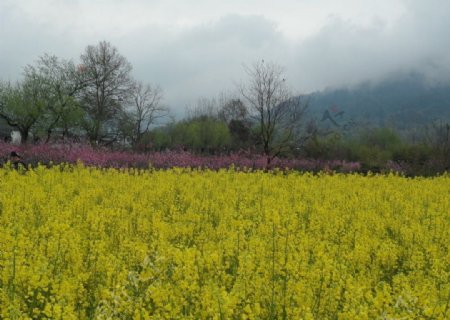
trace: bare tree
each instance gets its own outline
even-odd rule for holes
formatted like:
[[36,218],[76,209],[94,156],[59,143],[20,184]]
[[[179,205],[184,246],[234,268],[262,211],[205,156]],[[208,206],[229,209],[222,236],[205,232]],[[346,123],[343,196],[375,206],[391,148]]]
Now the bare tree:
[[88,46],[85,51],[81,56],[81,64],[80,71],[89,82],[80,93],[80,100],[85,113],[83,125],[91,142],[113,142],[117,137],[118,128],[124,105],[129,101],[130,95],[134,84],[130,74],[132,69],[131,64],[108,42],[102,41],[96,46]]
[[209,98],[203,97],[198,99],[195,105],[186,107],[186,115],[187,119],[205,118],[216,119],[228,123],[233,120],[242,120],[246,119],[248,115],[248,111],[246,107],[239,97],[222,92],[216,97]]
[[192,120],[201,118],[206,119],[217,119],[219,110],[217,100],[214,98],[210,98],[202,97],[196,100],[195,105],[191,105],[186,107],[186,117],[188,120]]
[[242,121],[246,119],[248,115],[248,111],[244,103],[238,98],[231,98],[231,99],[224,101],[220,109],[218,114],[220,119],[228,123],[232,121]]
[[301,103],[299,97],[293,96],[286,83],[283,68],[277,64],[271,63],[267,63],[263,60],[255,63],[250,67],[244,67],[249,79],[249,83],[245,86],[241,86],[240,91],[242,95],[248,104],[250,116],[257,121],[259,127],[260,137],[264,153],[267,158],[267,166],[269,167],[272,160],[282,152],[296,144],[300,138],[300,128],[307,105]]
[[227,124],[231,138],[231,148],[235,150],[244,149],[248,148],[254,145],[251,140],[251,132],[252,122],[249,116],[247,107],[241,99],[235,96],[227,97],[223,95],[222,96],[220,107],[218,114],[219,119]]
[[160,119],[168,116],[170,111],[168,107],[162,104],[162,100],[163,96],[162,89],[158,86],[145,85],[141,82],[136,82],[132,91],[132,103],[126,113],[126,117],[130,125],[131,133],[130,131],[130,136],[133,148],[136,148],[142,140],[143,136],[149,132],[151,125],[155,124]]

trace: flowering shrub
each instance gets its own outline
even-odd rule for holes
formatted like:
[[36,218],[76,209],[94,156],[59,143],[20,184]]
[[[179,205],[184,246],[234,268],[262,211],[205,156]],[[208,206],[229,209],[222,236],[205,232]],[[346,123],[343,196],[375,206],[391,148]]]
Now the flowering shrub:
[[[216,170],[222,168],[228,168],[232,166],[237,169],[266,169],[266,159],[263,155],[237,154],[214,156],[202,156],[183,151],[157,152],[142,154],[136,153],[115,151],[115,152],[104,149],[94,149],[90,146],[73,144],[16,146],[8,144],[0,143],[0,153],[6,156],[13,150],[20,152],[27,163],[34,165],[38,163],[47,164],[51,163],[55,164],[64,163],[76,163],[80,161],[86,165],[92,166],[122,168],[128,167],[143,168],[169,168],[176,167],[207,168]],[[272,163],[271,168],[292,169],[307,171],[314,171],[329,170],[341,172],[352,172],[356,171],[360,168],[359,163],[338,160],[330,161],[299,159],[287,159],[275,158]]]
[[330,319],[450,319],[450,261],[449,176],[410,179],[393,175],[351,175],[302,174],[296,171],[246,172],[230,170],[196,170],[179,168],[166,170],[107,169],[79,165],[45,168],[41,166],[24,172],[0,168],[0,319]]

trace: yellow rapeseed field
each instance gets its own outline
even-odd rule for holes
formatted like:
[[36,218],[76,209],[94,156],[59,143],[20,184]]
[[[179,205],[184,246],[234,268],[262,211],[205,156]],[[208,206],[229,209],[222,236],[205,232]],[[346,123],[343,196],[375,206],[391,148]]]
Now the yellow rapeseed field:
[[450,319],[450,176],[412,179],[393,175],[371,176],[332,174],[304,174],[293,172],[236,172],[232,170],[210,171],[175,169],[165,171],[98,169],[77,165],[47,169],[42,167],[24,173],[0,168],[0,319]]

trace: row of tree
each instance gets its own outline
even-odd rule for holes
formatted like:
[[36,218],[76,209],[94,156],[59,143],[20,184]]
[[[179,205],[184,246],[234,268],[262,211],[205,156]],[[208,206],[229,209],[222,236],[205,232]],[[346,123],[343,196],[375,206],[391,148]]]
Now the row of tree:
[[[169,121],[166,125],[157,127],[155,123],[161,118],[168,117],[170,110],[163,103],[163,95],[160,87],[142,83],[133,79],[131,65],[109,42],[101,42],[95,46],[87,46],[78,64],[50,55],[44,55],[33,64],[25,67],[23,79],[16,83],[0,83],[0,119],[20,132],[23,144],[29,140],[30,133],[44,143],[63,138],[86,141],[96,145],[118,146],[139,151],[163,150],[182,148],[193,152],[210,154],[244,150],[266,154],[268,166],[275,156],[300,156],[319,159],[337,159],[363,162],[370,168],[377,168],[392,160],[418,164],[437,162],[442,170],[450,166],[450,128],[447,122],[432,126],[413,143],[409,143],[395,131],[384,128],[370,128],[368,124],[360,125],[352,119],[346,119],[342,111],[326,109],[321,118],[317,116],[317,109],[306,117],[307,105],[291,92],[285,80],[283,68],[276,64],[259,61],[244,69],[248,76],[247,82],[237,87],[238,94],[230,96],[221,95],[218,99],[200,99],[195,106],[187,109],[186,117],[179,121]],[[338,120],[345,124],[339,126]]]
[[[380,127],[368,124],[356,123],[350,131],[343,127],[332,128],[322,125],[321,121],[308,114],[300,131],[290,144],[284,144],[284,149],[278,154],[285,157],[296,157],[326,160],[344,160],[361,163],[362,170],[380,171],[394,169],[388,166],[395,164],[403,166],[401,170],[410,173],[433,174],[450,169],[450,124],[442,121],[435,122],[415,130],[414,140],[406,133],[392,127]],[[223,112],[232,106],[236,110],[240,110],[241,101],[237,100],[220,108],[215,100],[206,100],[202,99],[194,110],[188,113],[188,117],[181,121],[169,123],[149,131],[144,138],[142,148],[154,151],[174,149],[180,146],[192,152],[206,154],[212,154],[234,152],[245,150],[251,153],[260,153],[264,150],[259,127],[250,121],[248,116],[236,113],[228,119]],[[206,101],[210,107],[203,109]]]
[[27,143],[31,132],[35,138],[45,139],[46,143],[54,136],[73,138],[83,137],[92,143],[101,144],[109,144],[127,140],[134,146],[138,144],[143,134],[147,132],[155,119],[168,115],[169,109],[161,104],[162,92],[160,88],[134,80],[131,74],[132,66],[109,42],[101,42],[95,46],[88,46],[81,56],[79,64],[50,55],[41,56],[35,64],[26,66],[22,80],[15,83],[0,83],[0,116],[7,124],[20,132],[22,143]]
[[80,57],[79,64],[50,55],[41,56],[34,65],[25,66],[23,80],[13,84],[4,82],[0,84],[0,117],[10,126],[20,131],[22,142],[27,143],[31,132],[35,138],[49,142],[55,137],[78,139],[83,138],[93,144],[129,146],[136,150],[157,145],[156,140],[162,137],[164,131],[170,131],[171,142],[160,143],[160,147],[183,147],[198,151],[214,152],[224,148],[241,148],[253,145],[266,154],[268,163],[275,157],[300,143],[300,128],[306,108],[289,90],[283,74],[283,68],[275,64],[261,61],[246,68],[249,83],[239,86],[239,96],[228,99],[224,98],[217,104],[208,99],[200,100],[199,104],[188,112],[188,117],[180,122],[174,122],[161,129],[151,130],[157,119],[169,116],[169,108],[162,103],[162,88],[134,80],[131,74],[133,66],[109,43],[104,41],[95,46],[88,46]]

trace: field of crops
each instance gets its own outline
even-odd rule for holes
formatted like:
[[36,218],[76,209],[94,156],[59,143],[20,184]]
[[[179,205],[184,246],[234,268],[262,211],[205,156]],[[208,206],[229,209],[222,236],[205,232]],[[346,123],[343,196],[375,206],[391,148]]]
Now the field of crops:
[[450,319],[450,176],[409,179],[397,176],[363,176],[355,174],[302,174],[294,172],[235,172],[231,170],[203,171],[180,169],[148,171],[86,168],[80,165],[72,167],[39,168],[23,173],[6,169],[0,169],[0,319],[342,319]]

